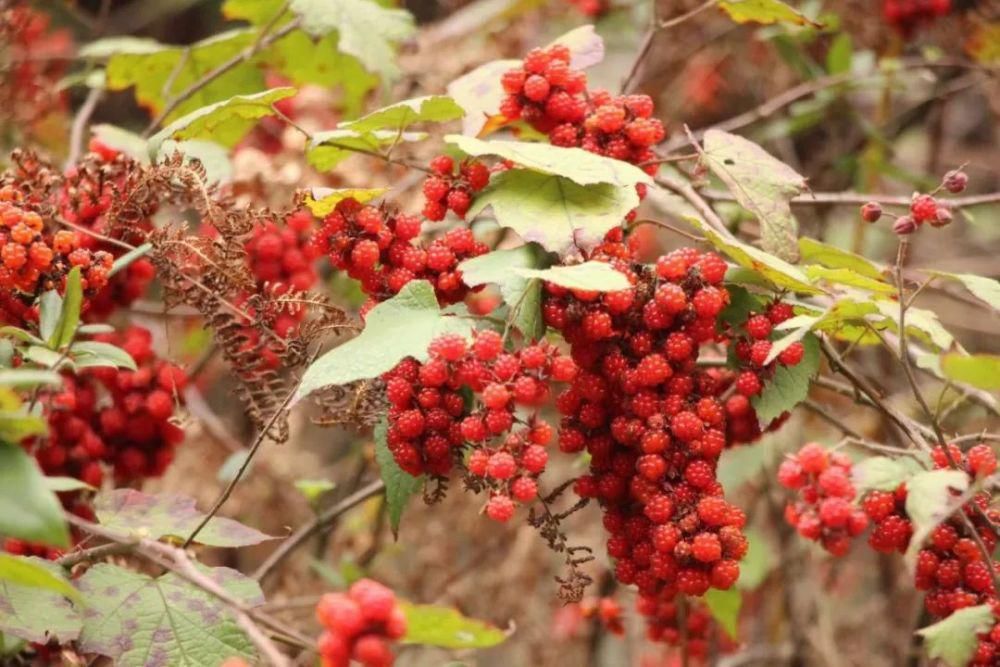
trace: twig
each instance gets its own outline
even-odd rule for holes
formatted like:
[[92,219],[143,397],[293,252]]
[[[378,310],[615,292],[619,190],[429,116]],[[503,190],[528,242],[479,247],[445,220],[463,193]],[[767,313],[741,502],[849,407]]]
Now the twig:
[[655,182],[685,199],[704,218],[706,223],[725,238],[733,238],[731,234],[721,219],[700,194],[688,183],[682,180],[673,178],[661,173],[655,180]]
[[228,500],[236,486],[241,480],[264,441],[268,439],[268,435],[273,427],[284,414],[287,408],[298,389],[301,378],[287,393],[280,404],[260,430],[255,439],[241,465],[222,493],[209,511],[191,533],[184,542],[183,547],[187,548],[200,532]]
[[95,561],[111,555],[116,555],[132,551],[132,545],[113,542],[88,549],[71,552],[57,559],[56,564],[66,568],[71,568],[77,564],[84,562]]
[[865,440],[863,435],[828,411],[825,407],[810,399],[806,399],[802,405],[839,430],[846,435],[854,439],[862,442]]
[[104,93],[104,89],[99,87],[91,88],[86,98],[74,117],[69,138],[69,151],[64,165],[67,169],[78,160],[81,154],[84,141],[84,136],[88,123]]
[[257,569],[252,576],[256,580],[261,581],[269,575],[277,565],[299,546],[313,535],[335,521],[343,514],[368,499],[382,492],[386,488],[381,480],[375,480],[334,505],[320,512],[307,523],[302,526],[286,539]]
[[228,60],[221,63],[198,80],[179,93],[167,103],[157,116],[153,118],[143,133],[142,137],[149,137],[156,128],[182,104],[210,83],[242,63],[246,62],[260,51],[299,28],[301,24],[301,18],[294,19],[274,32],[270,32],[278,21],[284,14],[284,8],[275,15],[271,22],[262,28],[256,41],[238,53]]
[[[908,196],[899,196],[883,195],[847,191],[843,192],[812,192],[794,197],[790,200],[793,205],[822,205],[826,204],[841,205],[861,205],[868,202],[875,202],[885,206],[892,206],[909,207],[912,199]],[[957,209],[986,204],[1000,202],[1000,192],[993,192],[984,194],[950,198],[943,201],[952,209]],[[735,201],[735,197],[730,193],[722,191],[705,189],[700,191],[702,196],[708,201]]]

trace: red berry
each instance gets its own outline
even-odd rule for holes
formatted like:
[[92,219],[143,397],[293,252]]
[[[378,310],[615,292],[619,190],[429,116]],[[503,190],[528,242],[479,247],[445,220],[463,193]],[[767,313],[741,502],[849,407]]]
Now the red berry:
[[876,202],[868,202],[861,207],[861,216],[864,221],[871,223],[877,222],[882,217],[882,210],[880,205]]
[[489,518],[502,523],[508,521],[513,517],[515,508],[513,502],[510,497],[503,495],[494,495],[488,502],[486,506],[486,513]]

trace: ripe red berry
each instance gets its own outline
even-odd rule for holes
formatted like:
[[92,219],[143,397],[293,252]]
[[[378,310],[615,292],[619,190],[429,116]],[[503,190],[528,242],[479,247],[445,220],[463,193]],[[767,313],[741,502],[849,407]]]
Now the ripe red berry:
[[503,495],[495,495],[489,499],[486,508],[486,513],[488,517],[495,521],[503,523],[508,521],[514,516],[515,507],[513,502],[510,497]]
[[935,219],[937,216],[938,205],[933,196],[925,194],[921,194],[914,197],[910,207],[911,214],[913,218],[918,224]]
[[486,472],[489,477],[500,480],[504,480],[512,478],[516,472],[516,463],[512,455],[507,452],[495,452],[489,459]]

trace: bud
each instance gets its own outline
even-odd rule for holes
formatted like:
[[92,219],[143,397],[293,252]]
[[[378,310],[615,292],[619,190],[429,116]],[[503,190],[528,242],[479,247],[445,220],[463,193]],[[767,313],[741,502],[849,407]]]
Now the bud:
[[966,173],[960,170],[953,170],[946,173],[943,182],[944,187],[951,193],[956,194],[965,190],[968,180]]
[[867,202],[861,208],[861,215],[864,221],[869,223],[873,223],[879,220],[882,214],[882,210],[880,206],[877,202]]
[[928,222],[935,227],[944,227],[951,223],[953,219],[953,215],[950,208],[939,204],[937,211],[937,216]]
[[905,215],[896,219],[893,225],[893,231],[898,235],[909,235],[916,231],[918,224],[912,216]]

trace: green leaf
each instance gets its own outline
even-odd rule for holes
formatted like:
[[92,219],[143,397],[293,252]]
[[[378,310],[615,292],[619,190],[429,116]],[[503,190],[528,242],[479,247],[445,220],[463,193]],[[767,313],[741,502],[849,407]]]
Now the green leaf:
[[303,30],[316,37],[322,37],[336,30],[340,36],[339,49],[355,57],[369,70],[388,78],[394,78],[399,71],[392,45],[409,38],[415,31],[412,16],[404,10],[386,8],[371,0],[290,0],[289,9],[301,17]]
[[398,531],[402,515],[409,501],[414,495],[419,493],[424,483],[423,476],[415,477],[401,469],[396,462],[387,444],[387,421],[384,417],[376,425],[374,430],[375,444],[375,457],[380,470],[380,474],[386,488],[385,496],[390,526],[394,534],[398,539]]
[[761,309],[762,301],[752,294],[746,289],[740,286],[727,284],[726,288],[729,293],[729,303],[720,314],[720,321],[734,327],[739,326],[746,321],[750,313]]
[[612,184],[623,188],[641,183],[652,184],[652,178],[639,168],[624,162],[600,156],[578,148],[565,148],[548,144],[511,141],[484,141],[476,138],[459,135],[447,135],[444,141],[454,145],[467,154],[478,157],[491,155],[509,160],[522,167],[536,172],[562,177],[580,185]]
[[400,604],[407,621],[407,632],[401,640],[404,644],[416,644],[453,649],[484,648],[495,646],[503,642],[508,637],[505,632],[485,622],[466,617],[456,610],[448,607],[432,605],[419,605],[401,600]]
[[39,558],[19,558],[3,555],[0,559],[0,632],[18,637],[28,641],[46,644],[53,638],[65,643],[76,639],[80,633],[81,623],[80,615],[67,598],[78,599],[80,595],[66,580],[62,571],[55,563]]
[[88,324],[84,324],[78,327],[77,331],[79,335],[88,335],[107,334],[115,332],[115,328],[109,324],[103,323],[90,323]]
[[941,371],[947,378],[989,391],[1000,391],[1000,355],[981,354],[967,355],[956,352],[941,355],[940,362]]
[[733,237],[724,237],[700,219],[695,217],[684,218],[706,236],[707,241],[743,268],[749,269],[761,275],[776,287],[787,289],[806,294],[822,294],[823,290],[813,285],[805,274],[797,267],[774,255],[752,246],[743,243]]
[[144,243],[139,246],[115,259],[111,269],[108,275],[113,276],[127,267],[136,260],[144,256],[150,252],[152,248],[152,243]]
[[972,294],[995,310],[1000,310],[1000,281],[973,274],[962,274],[939,271],[930,271],[932,275],[948,278],[961,282]]
[[[6,337],[15,339],[22,342],[31,343],[38,345],[45,345],[44,340],[21,328],[9,325],[0,327],[0,334]],[[54,321],[57,321],[61,304],[54,309],[55,314],[53,323],[49,324],[49,327],[54,328]],[[45,298],[46,291],[41,298]]]
[[54,337],[58,325],[60,320],[63,308],[63,300],[57,291],[53,289],[43,293],[39,299],[39,332],[43,340],[38,343],[45,344]]
[[892,458],[884,456],[873,456],[865,459],[855,464],[852,469],[852,477],[859,495],[869,490],[895,491],[900,484],[907,482],[913,475],[925,470],[918,461],[908,456],[901,456],[897,458]]
[[928,656],[932,659],[940,659],[949,667],[966,667],[975,653],[979,642],[978,635],[988,632],[994,626],[995,618],[989,605],[984,604],[976,606],[959,609],[944,619],[917,631],[924,639]]
[[333,481],[324,479],[301,479],[294,482],[295,488],[311,503],[315,503],[324,494],[334,489],[336,485]]
[[83,297],[81,277],[81,268],[73,267],[66,278],[66,286],[59,318],[51,335],[47,337],[48,346],[56,351],[71,343],[76,335],[76,330],[79,323]]
[[541,311],[541,281],[523,276],[519,273],[519,269],[536,268],[544,264],[541,252],[532,244],[527,244],[511,249],[497,250],[462,262],[458,267],[464,282],[471,287],[489,284],[497,284],[504,300],[511,310],[511,323],[528,339],[537,340],[545,334],[545,326]]
[[[257,40],[259,31],[255,29],[240,29],[224,32],[187,46],[164,45],[151,40],[134,40],[130,42],[115,38],[90,45],[89,50],[110,56],[106,67],[108,89],[115,91],[134,87],[135,100],[155,114],[161,112],[167,102],[200,80],[215,67],[239,54]],[[266,87],[263,72],[251,58],[238,64],[203,87],[179,104],[167,119],[169,121],[206,106],[237,95],[258,92]]]
[[383,195],[387,192],[389,188],[331,188],[315,187],[310,189],[305,198],[304,203],[316,217],[322,218],[331,213],[339,202],[348,199],[353,199],[363,204]]
[[124,368],[134,371],[138,369],[132,356],[123,349],[109,343],[97,341],[83,341],[74,343],[69,350],[74,364],[77,368],[96,367],[107,367]]
[[29,437],[45,435],[48,429],[47,421],[37,414],[28,414],[26,410],[0,410],[0,440],[12,443],[18,443]]
[[501,77],[506,71],[520,66],[521,60],[498,60],[486,63],[456,79],[447,86],[447,92],[465,111],[462,123],[462,134],[469,136],[475,136],[480,134],[492,116],[499,114],[499,107],[506,94],[500,83]]
[[149,164],[149,154],[147,140],[139,135],[119,127],[108,124],[99,124],[91,127],[94,138],[111,148],[142,164]]
[[71,477],[55,476],[46,476],[44,479],[46,487],[51,491],[56,493],[78,491],[84,490],[89,491],[95,491],[96,489],[90,485],[80,480]]
[[740,576],[736,585],[741,591],[754,591],[763,583],[774,567],[775,563],[775,557],[774,548],[768,539],[757,530],[751,528],[744,530],[748,543],[748,551],[740,562]]
[[419,361],[426,360],[428,346],[433,339],[443,334],[452,333],[470,337],[473,326],[469,321],[442,313],[440,309],[433,289],[428,281],[418,280],[409,283],[395,296],[373,308],[366,318],[365,328],[359,336],[327,352],[307,369],[293,399],[294,403],[316,390],[331,385],[342,385],[357,380],[374,378],[390,370],[406,357],[413,357]]
[[34,460],[20,446],[0,441],[0,534],[32,542],[38,542],[64,548],[69,545],[69,536],[61,506],[54,493],[47,489],[43,476]]
[[280,87],[258,93],[236,95],[224,100],[210,104],[195,110],[179,118],[149,139],[149,150],[153,153],[157,153],[164,141],[171,139],[179,141],[197,139],[211,140],[227,146],[235,145],[255,124],[258,119],[275,115],[273,104],[296,94],[296,88]]
[[[916,336],[940,349],[945,350],[951,348],[955,338],[941,323],[936,313],[926,309],[911,306],[906,309],[906,333],[910,336]],[[884,318],[884,322],[898,332],[900,309],[899,303],[894,300],[877,300],[872,302]]]
[[79,601],[81,597],[79,593],[66,579],[58,567],[53,568],[51,562],[38,558],[0,554],[0,581],[30,588],[52,591],[71,599]]
[[374,111],[356,120],[338,124],[338,129],[349,129],[362,133],[388,129],[397,132],[405,129],[414,124],[424,122],[444,122],[462,118],[465,112],[450,96],[435,95],[408,99]]
[[352,129],[335,129],[314,134],[307,149],[307,161],[319,171],[328,171],[345,159],[357,153],[381,155],[383,146],[392,146],[401,141],[409,142],[422,140],[427,134],[416,132],[399,132],[387,130],[379,130],[367,132],[359,132]]
[[730,638],[736,639],[738,634],[738,626],[739,614],[742,604],[742,592],[737,589],[721,590],[713,588],[706,592],[703,599],[711,615]]
[[[116,489],[96,496],[95,509],[99,522],[107,528],[124,533],[138,533],[153,539],[170,538],[185,540],[206,516],[196,509],[194,498],[166,493],[148,494],[132,489]],[[258,544],[275,538],[228,518],[213,516],[196,537],[196,542],[210,546],[225,547],[238,547]]]
[[79,57],[90,59],[104,59],[119,55],[138,55],[156,53],[163,49],[163,45],[151,38],[143,38],[127,36],[119,36],[96,40],[85,45],[79,50]]
[[907,480],[906,511],[915,529],[905,556],[906,561],[912,565],[925,540],[937,525],[947,519],[955,499],[953,492],[961,493],[967,489],[969,481],[968,475],[964,471],[956,470],[933,470],[915,474]]
[[474,216],[490,206],[500,225],[515,230],[525,242],[536,242],[552,252],[565,253],[593,246],[601,242],[606,232],[618,226],[626,215],[638,205],[638,196],[633,188],[624,188],[608,184],[581,186],[567,178],[521,169],[512,169],[494,176],[489,186],[478,194],[468,215]]
[[55,369],[69,364],[72,362],[65,358],[61,353],[39,345],[32,345],[21,351],[24,358],[28,360],[51,369]]
[[812,334],[806,334],[802,340],[805,350],[803,358],[797,365],[789,367],[779,364],[772,378],[766,382],[761,393],[751,400],[761,425],[765,426],[781,414],[792,409],[807,397],[811,379],[818,372],[820,357],[818,339]]
[[758,478],[761,473],[767,470],[768,461],[766,455],[769,448],[765,445],[743,446],[724,449],[720,456],[718,466],[718,478],[727,490],[736,490],[745,484]]
[[804,271],[809,278],[817,282],[822,281],[835,285],[854,287],[882,294],[895,294],[897,291],[896,287],[882,280],[872,278],[856,272],[852,269],[846,268],[831,268],[815,265],[804,266]]
[[883,270],[863,256],[855,254],[832,245],[826,244],[809,237],[800,237],[798,242],[801,261],[805,263],[814,263],[834,269],[849,269],[863,276],[877,280],[881,279],[883,275]]
[[57,373],[52,371],[26,368],[0,369],[0,387],[11,387],[22,388],[43,385],[57,386],[62,384],[62,377]]
[[811,20],[780,0],[719,0],[719,7],[734,21],[738,23],[745,23],[752,22],[764,24],[770,24],[780,22],[803,26],[823,27],[821,25]]
[[[78,580],[78,587],[86,596],[88,606],[79,640],[80,652],[101,654],[122,665],[218,665],[231,656],[254,661],[253,645],[238,625],[229,608],[215,597],[171,572],[157,578],[101,562],[91,568]],[[238,600],[250,607],[262,604],[264,599],[258,584],[234,570],[222,567],[209,569],[201,567],[202,571]]]
[[608,262],[594,261],[589,261],[578,264],[565,266],[553,266],[545,269],[523,268],[514,268],[510,270],[526,278],[536,278],[569,289],[604,292],[610,292],[628,289],[631,285],[626,276],[615,269]]
[[790,200],[807,189],[805,179],[790,167],[773,157],[758,145],[742,137],[717,130],[708,130],[704,136],[704,156],[710,169],[727,187],[742,207],[754,214],[760,223],[762,248],[790,262],[798,259],[798,224],[791,212]]
[[841,75],[850,72],[852,64],[853,52],[852,36],[848,33],[844,32],[837,35],[827,52],[826,63],[827,72],[831,75]]

